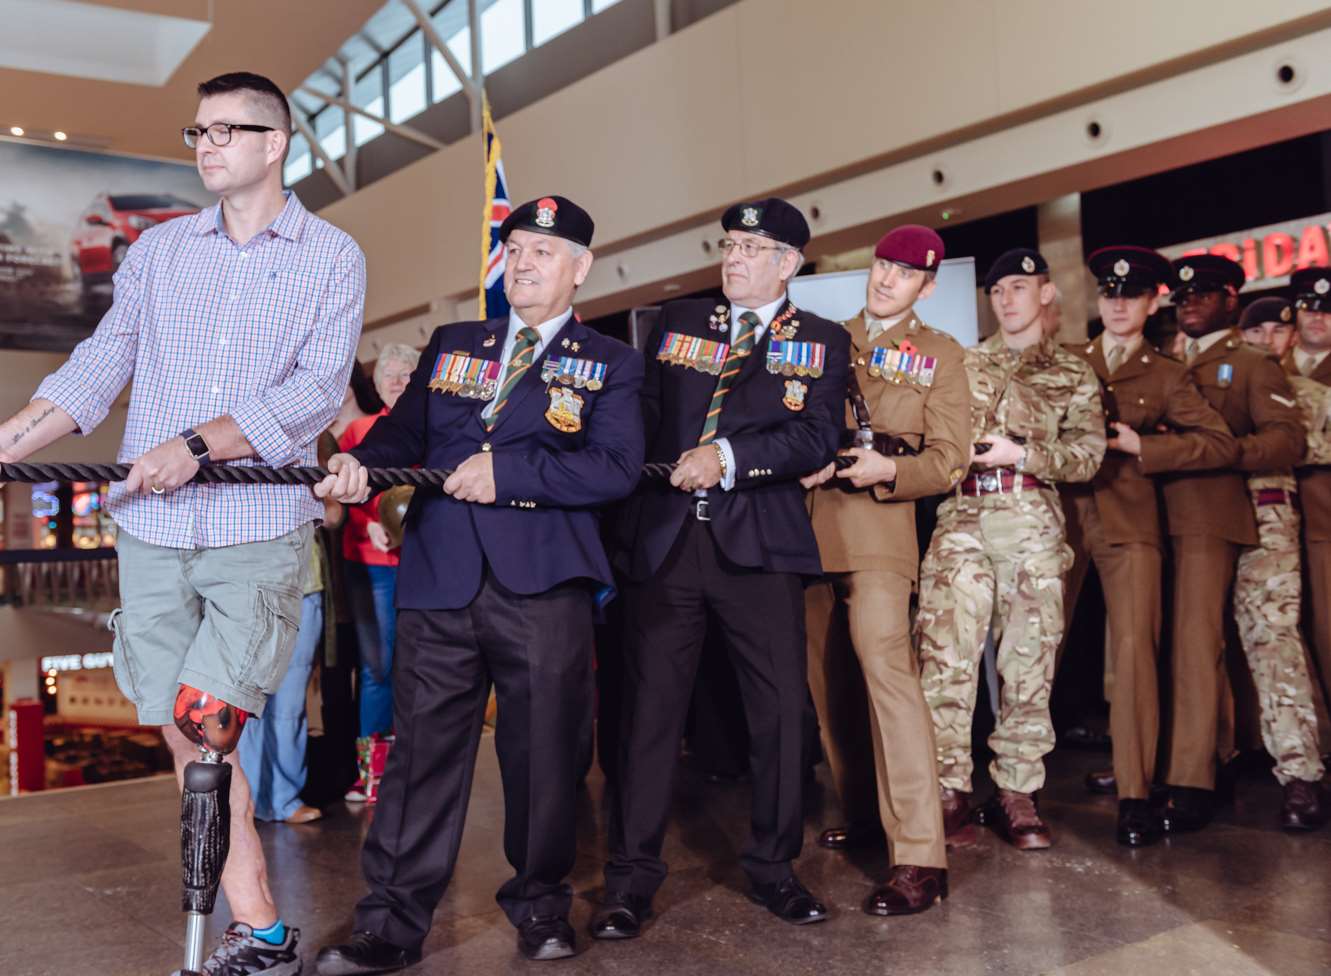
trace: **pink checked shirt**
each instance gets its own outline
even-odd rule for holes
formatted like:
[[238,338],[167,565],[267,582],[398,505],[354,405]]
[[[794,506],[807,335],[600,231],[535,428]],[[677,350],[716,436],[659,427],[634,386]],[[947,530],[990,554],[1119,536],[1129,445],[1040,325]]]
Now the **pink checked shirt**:
[[[188,428],[225,414],[234,418],[259,458],[229,464],[315,465],[315,440],[336,415],[343,400],[362,325],[365,285],[365,258],[353,238],[308,211],[290,191],[285,207],[269,228],[242,245],[233,241],[222,226],[220,205],[152,227],[133,244],[115,278],[114,303],[91,337],[79,344],[66,364],[42,382],[35,394],[66,410],[85,434],[103,421],[126,383],[134,379],[119,461],[130,461]],[[306,487],[269,485],[187,485],[165,495],[127,494],[119,482],[111,487],[109,511],[121,529],[148,543],[180,549],[211,548],[276,538],[322,516],[322,506]]]

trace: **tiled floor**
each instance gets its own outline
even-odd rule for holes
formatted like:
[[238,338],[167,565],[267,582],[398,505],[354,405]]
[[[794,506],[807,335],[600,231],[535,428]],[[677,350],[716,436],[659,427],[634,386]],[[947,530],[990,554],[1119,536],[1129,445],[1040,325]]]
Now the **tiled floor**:
[[[1021,854],[985,832],[976,847],[954,853],[949,902],[920,916],[886,921],[862,915],[858,906],[884,868],[883,856],[848,857],[820,850],[812,842],[818,828],[836,819],[830,800],[809,818],[800,875],[834,910],[829,923],[798,929],[781,924],[747,901],[735,857],[747,820],[747,788],[711,785],[684,771],[666,855],[673,872],[657,901],[659,917],[636,943],[600,944],[583,938],[578,958],[556,964],[528,964],[515,951],[512,930],[492,899],[507,870],[501,847],[501,805],[493,749],[484,743],[461,860],[416,974],[528,974],[546,967],[559,974],[767,974],[825,976],[848,974],[1139,976],[1154,974],[1321,976],[1331,973],[1331,828],[1307,836],[1288,836],[1273,827],[1280,793],[1268,775],[1252,774],[1240,784],[1239,800],[1206,832],[1133,853],[1113,843],[1114,800],[1083,793],[1079,779],[1104,756],[1074,752],[1055,753],[1043,806],[1057,839],[1049,852]],[[0,975],[164,976],[179,965],[183,927],[178,908],[178,808],[172,780],[162,779],[0,801]],[[318,945],[347,935],[351,907],[362,891],[356,852],[367,822],[365,814],[340,805],[316,825],[264,827],[273,885],[287,919],[301,927],[308,974]],[[602,785],[596,773],[586,791],[573,923],[582,935],[597,890],[605,848]],[[227,918],[221,903],[213,931]]]

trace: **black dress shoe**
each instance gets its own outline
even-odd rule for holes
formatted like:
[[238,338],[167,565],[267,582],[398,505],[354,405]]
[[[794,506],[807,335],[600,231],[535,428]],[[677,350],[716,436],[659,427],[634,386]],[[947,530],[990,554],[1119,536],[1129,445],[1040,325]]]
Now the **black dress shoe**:
[[843,850],[881,848],[886,845],[886,836],[881,826],[876,824],[852,824],[847,826],[828,828],[819,835],[817,842],[821,847],[832,850]]
[[349,943],[324,947],[318,953],[316,966],[320,976],[366,976],[397,971],[420,960],[420,953],[410,951],[370,932],[361,931],[353,933]]
[[1210,823],[1214,810],[1214,796],[1212,791],[1198,788],[1170,786],[1168,802],[1161,814],[1161,826],[1165,833],[1177,834],[1201,830]]
[[1308,831],[1318,829],[1326,823],[1327,813],[1320,782],[1292,780],[1283,787],[1283,800],[1281,814],[1281,826],[1286,831]]
[[777,883],[754,885],[750,898],[784,921],[798,925],[809,924],[824,921],[828,916],[826,907],[813,896],[793,874]]
[[594,914],[589,929],[593,938],[607,940],[618,940],[634,938],[640,934],[642,923],[652,915],[650,899],[628,893],[608,893]]
[[1163,835],[1159,820],[1152,811],[1148,800],[1136,799],[1121,799],[1119,804],[1116,839],[1120,844],[1131,847],[1141,847],[1148,846],[1160,840]]
[[575,933],[566,918],[558,916],[534,916],[519,924],[517,938],[518,948],[528,960],[541,961],[572,957],[575,953]]
[[864,912],[877,916],[891,916],[913,914],[927,910],[939,901],[948,898],[948,871],[942,868],[907,865],[895,865],[892,870],[887,882],[872,893],[864,904]]
[[1089,792],[1102,795],[1114,795],[1117,791],[1116,777],[1112,769],[1102,769],[1089,772],[1085,778],[1085,787]]

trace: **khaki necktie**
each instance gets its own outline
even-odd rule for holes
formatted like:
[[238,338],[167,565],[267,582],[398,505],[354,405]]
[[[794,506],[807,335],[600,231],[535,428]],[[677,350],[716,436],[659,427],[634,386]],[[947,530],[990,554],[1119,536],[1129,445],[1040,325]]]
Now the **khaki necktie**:
[[1299,354],[1296,353],[1295,359],[1300,375],[1306,377],[1311,376],[1315,369],[1315,364],[1313,358],[1307,355]]
[[867,334],[869,344],[876,342],[877,338],[885,332],[887,327],[883,322],[875,319],[870,319],[868,323]]
[[1106,360],[1108,369],[1110,375],[1114,374],[1122,364],[1126,354],[1124,347],[1118,344],[1111,344]]
[[1190,365],[1194,362],[1200,353],[1200,344],[1198,340],[1192,339],[1188,341],[1186,348],[1186,362]]

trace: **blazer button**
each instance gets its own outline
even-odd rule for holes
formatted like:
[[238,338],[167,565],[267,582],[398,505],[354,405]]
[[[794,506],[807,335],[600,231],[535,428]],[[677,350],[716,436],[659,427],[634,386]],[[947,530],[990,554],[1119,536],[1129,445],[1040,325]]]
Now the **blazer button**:
[[1107,392],[1114,392],[1114,387],[1112,384],[1108,384],[1106,388]]
[[489,442],[483,442],[481,446],[481,451],[487,453],[491,452],[491,446]]
[[1139,397],[1137,403],[1138,401],[1139,405],[1144,405],[1146,401],[1143,397]]

